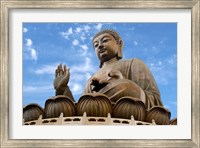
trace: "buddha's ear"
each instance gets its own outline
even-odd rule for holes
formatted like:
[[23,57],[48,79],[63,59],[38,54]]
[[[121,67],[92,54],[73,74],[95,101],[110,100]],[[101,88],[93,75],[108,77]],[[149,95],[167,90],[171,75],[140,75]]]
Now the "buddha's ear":
[[123,55],[122,53],[123,45],[123,41],[121,40],[119,40],[118,45],[119,45],[118,48],[118,52],[117,57],[118,59],[122,59]]
[[100,61],[99,69],[100,68],[103,66],[103,62]]
[[120,39],[118,43],[122,48],[123,46],[123,41]]

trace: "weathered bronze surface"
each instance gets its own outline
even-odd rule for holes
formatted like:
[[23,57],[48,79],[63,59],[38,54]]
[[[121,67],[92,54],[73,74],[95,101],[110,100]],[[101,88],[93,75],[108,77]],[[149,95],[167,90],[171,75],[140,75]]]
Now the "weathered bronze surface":
[[173,119],[170,120],[170,125],[177,125],[177,118],[175,118]]
[[[199,87],[200,80],[199,78],[200,74],[199,65],[200,50],[199,49],[200,33],[199,29],[200,27],[199,23],[200,19],[200,4],[199,0],[188,0],[184,1],[170,0],[150,1],[142,0],[136,1],[138,0],[122,1],[123,0],[115,1],[93,1],[89,0],[73,1],[57,1],[59,0],[51,1],[20,1],[16,0],[12,1],[3,0],[1,3],[1,56],[1,94],[1,146],[4,147],[81,147],[85,146],[90,147],[153,147],[151,148],[160,147],[200,147],[199,136],[199,120]],[[149,9],[153,10],[160,9],[161,11],[167,9],[171,12],[171,10],[178,9],[186,9],[191,11],[191,22],[192,26],[191,27],[192,31],[191,35],[192,39],[192,60],[191,64],[192,80],[192,95],[191,97],[192,103],[187,105],[192,106],[191,117],[191,122],[192,128],[191,135],[191,139],[162,139],[156,140],[149,139],[143,140],[139,139],[129,140],[117,140],[119,139],[111,140],[94,140],[96,139],[88,140],[60,140],[28,139],[10,139],[9,137],[10,125],[9,127],[10,122],[9,117],[10,117],[9,110],[10,106],[9,81],[10,64],[8,64],[10,57],[9,43],[8,39],[12,36],[9,33],[9,26],[11,9],[26,9],[64,9],[68,10],[74,8],[80,8],[84,9],[93,8],[91,9],[97,8],[106,9],[108,8],[124,10],[131,9],[142,10]]]
[[140,100],[138,99],[127,96],[128,97],[124,97],[118,100],[115,105],[113,109],[113,117],[123,118],[130,119],[130,118],[133,114],[135,120],[141,121],[145,121],[146,117],[146,111],[144,103]]
[[159,106],[154,106],[156,107],[151,108],[148,112],[146,119],[147,122],[152,122],[150,121],[155,120],[156,124],[163,125],[168,125],[170,124],[170,120],[171,114],[169,111],[170,110],[168,110],[163,107]]
[[76,111],[74,102],[73,102],[67,97],[63,95],[59,95],[53,98],[48,99],[45,104],[44,114],[44,118],[48,118],[59,117],[62,112],[64,117],[73,116],[75,115]]
[[44,113],[44,110],[41,108],[43,107],[41,107],[37,104],[33,104],[35,103],[31,104],[30,104],[24,107],[23,110],[23,116],[24,122],[35,120],[37,120],[41,114],[43,117]]
[[[129,96],[140,99],[145,105],[147,109],[149,109],[154,106],[163,106],[160,98],[160,94],[153,76],[148,68],[142,61],[138,59],[124,60],[120,60],[122,57],[123,42],[121,38],[118,33],[112,30],[105,30],[100,32],[94,37],[93,42],[96,54],[100,61],[100,69],[90,78],[85,86],[84,93],[92,93],[93,91],[97,91],[104,94],[108,96],[112,102],[116,102],[119,99],[125,96]],[[105,87],[100,88],[98,87],[102,85]]]
[[67,84],[68,84],[70,78],[70,74],[69,69],[68,67],[67,69],[65,64],[63,68],[62,65],[63,64],[60,64],[55,71],[55,77],[54,82],[53,84],[56,91],[56,95],[64,95],[69,97],[73,102],[75,101],[71,92]]
[[100,63],[100,69],[94,73],[92,77],[87,81],[82,95],[76,104],[73,96],[68,86],[68,84],[70,77],[70,70],[64,65],[60,64],[55,71],[54,87],[56,91],[56,97],[48,99],[45,104],[43,119],[52,118],[58,118],[62,113],[64,117],[75,116],[82,116],[85,112],[88,116],[99,117],[105,117],[109,114],[115,118],[129,119],[133,118],[138,121],[142,121],[151,123],[154,122],[161,125],[166,125],[170,124],[170,118],[171,114],[168,110],[164,108],[160,97],[160,93],[154,78],[149,69],[141,60],[135,58],[128,60],[121,60],[123,56],[122,52],[123,46],[123,42],[119,34],[113,30],[103,30],[95,35],[93,39],[93,46]]
[[82,96],[81,97],[78,102],[77,105],[77,114],[78,116],[82,116],[85,111],[87,114],[87,116],[104,117],[106,117],[108,113],[112,113],[112,106],[111,102],[107,96],[99,93],[92,93],[90,94],[86,94]]

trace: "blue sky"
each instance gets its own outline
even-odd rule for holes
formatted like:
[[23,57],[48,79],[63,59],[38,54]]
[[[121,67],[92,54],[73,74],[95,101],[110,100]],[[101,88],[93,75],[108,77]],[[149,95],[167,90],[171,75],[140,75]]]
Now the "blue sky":
[[142,60],[147,64],[154,76],[161,94],[161,99],[165,107],[171,111],[171,118],[177,117],[177,23],[23,23],[23,107],[31,103],[36,103],[43,107],[47,99],[55,95],[55,91],[53,87],[53,82],[57,65],[61,63],[66,65],[70,70],[71,75],[69,83],[69,86],[76,100],[78,100],[83,91],[84,85],[89,77],[99,68],[99,62],[95,54],[92,44],[92,37],[99,31],[103,29],[115,29],[121,36],[124,42],[123,59],[127,59],[138,58]]

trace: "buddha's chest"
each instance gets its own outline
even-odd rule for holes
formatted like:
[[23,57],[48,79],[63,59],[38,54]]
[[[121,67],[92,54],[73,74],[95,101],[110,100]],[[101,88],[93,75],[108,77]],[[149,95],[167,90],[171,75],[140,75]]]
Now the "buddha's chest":
[[97,71],[93,76],[94,79],[94,77],[99,79],[100,80],[108,79],[110,77],[108,75],[111,70],[112,69],[101,69]]
[[93,77],[98,78],[100,80],[104,80],[109,78],[109,73],[113,70],[117,68],[118,62],[115,62],[105,65],[94,74]]

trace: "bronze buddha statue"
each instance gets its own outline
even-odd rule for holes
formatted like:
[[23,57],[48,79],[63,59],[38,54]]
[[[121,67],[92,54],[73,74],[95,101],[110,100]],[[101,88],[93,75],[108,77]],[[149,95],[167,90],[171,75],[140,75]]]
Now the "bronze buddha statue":
[[[120,36],[116,31],[110,30],[103,30],[95,35],[93,39],[93,45],[97,56],[100,61],[100,69],[96,72],[94,74],[87,82],[84,89],[83,94],[97,92],[102,93],[106,95],[110,98],[111,102],[115,102],[119,99],[125,96],[129,96],[137,98],[141,100],[145,105],[147,110],[154,106],[163,106],[160,98],[160,94],[157,86],[152,74],[146,65],[140,60],[135,58],[128,60],[121,60],[122,56],[123,42]],[[67,95],[73,99],[70,91],[66,84],[69,79],[69,71],[65,66],[63,70],[60,64],[56,72],[56,76],[54,83],[57,94],[62,94]],[[60,84],[58,85],[55,86],[55,84]]]
[[[70,77],[70,73],[69,69],[64,64],[64,67],[60,64],[55,72],[54,87],[56,91],[56,99],[49,99],[45,102],[50,102],[54,104],[54,108],[50,105],[45,107],[44,114],[51,113],[51,117],[54,117],[54,111],[57,117],[62,111],[58,112],[59,106],[62,107],[63,103],[59,99],[64,95],[66,100],[64,103],[66,103],[64,110],[69,110],[69,106],[74,109],[69,116],[77,115],[81,116],[84,112],[88,112],[88,116],[105,116],[109,113],[111,113],[112,117],[119,118],[125,118],[130,119],[130,116],[134,116],[136,120],[146,121],[151,122],[151,120],[156,120],[155,122],[159,124],[169,124],[171,114],[168,110],[164,108],[162,102],[160,98],[160,93],[154,78],[149,69],[144,63],[144,62],[136,58],[127,60],[121,60],[123,56],[122,52],[123,46],[123,42],[120,36],[116,31],[112,30],[103,30],[95,35],[93,39],[93,46],[97,56],[100,62],[100,66],[99,70],[94,73],[89,79],[85,85],[83,93],[77,103],[76,103],[70,90],[67,84],[68,84]],[[59,104],[57,110],[55,105],[55,103]],[[74,111],[76,107],[76,114]],[[71,101],[67,101],[68,98]],[[68,115],[67,113],[64,114]]]

